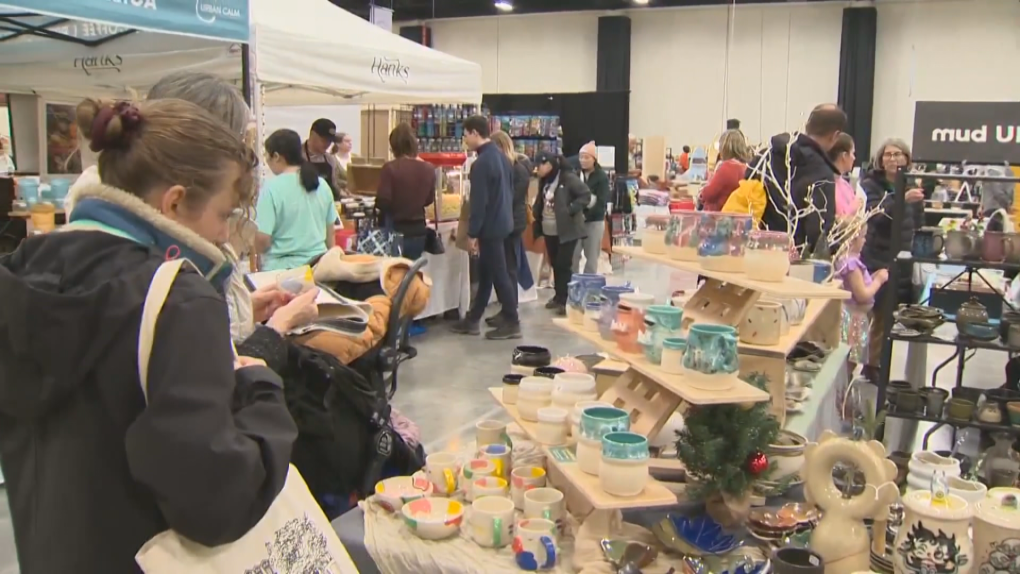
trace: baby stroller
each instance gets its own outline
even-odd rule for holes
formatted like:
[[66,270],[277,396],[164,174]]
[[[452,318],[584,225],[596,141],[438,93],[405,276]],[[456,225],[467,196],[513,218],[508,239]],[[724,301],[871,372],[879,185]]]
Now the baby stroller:
[[[423,258],[414,262],[392,298],[394,311],[389,318],[385,337],[375,347],[348,365],[344,365],[335,356],[301,345],[290,345],[285,391],[288,407],[298,426],[299,435],[294,447],[292,462],[299,470],[325,513],[332,520],[372,493],[377,482],[389,476],[410,475],[424,465],[424,453],[421,447],[411,448],[392,427],[390,400],[396,392],[399,366],[418,354],[410,344],[408,332],[413,317],[398,314],[412,280],[427,261]],[[379,284],[337,282],[325,285],[346,297],[361,300],[379,294]]]

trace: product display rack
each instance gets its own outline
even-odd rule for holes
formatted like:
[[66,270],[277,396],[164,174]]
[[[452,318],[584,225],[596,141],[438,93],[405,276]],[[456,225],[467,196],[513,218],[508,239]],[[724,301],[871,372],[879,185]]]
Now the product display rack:
[[[955,353],[935,368],[931,376],[931,387],[936,386],[937,377],[940,370],[955,360],[957,364],[957,374],[954,387],[962,387],[966,363],[975,354],[966,355],[968,350],[983,349],[1005,351],[1012,354],[1020,351],[998,341],[984,341],[958,336],[951,339],[934,336],[907,337],[893,332],[894,316],[897,305],[894,297],[887,297],[881,303],[880,311],[887,319],[884,325],[881,367],[879,371],[876,410],[886,409],[886,417],[936,423],[924,434],[922,444],[925,449],[932,434],[944,426],[953,426],[954,438],[958,428],[971,428],[1018,433],[1020,429],[1004,424],[993,424],[972,420],[965,421],[934,417],[906,412],[900,413],[886,407],[887,387],[890,380],[891,359],[894,342],[905,342],[955,346]],[[897,257],[897,262],[923,263],[962,266],[963,270],[947,282],[947,285],[965,274],[969,275],[971,286],[975,275],[987,284],[985,277],[977,271],[984,269],[994,269],[1008,271],[1020,271],[1020,264],[966,259],[962,260],[927,257],[917,257],[902,254]],[[932,174],[901,169],[897,178],[893,200],[892,237],[898,237],[904,220],[905,192],[911,187],[907,184],[919,178],[931,178]],[[1020,178],[954,174],[939,178],[971,182],[1020,183]],[[895,286],[901,271],[900,265],[890,265],[888,284]],[[955,322],[955,317],[946,315],[947,322]],[[879,440],[885,432],[883,427],[878,433]],[[1012,304],[1004,299],[1004,303],[1012,309]],[[928,299],[919,303],[924,304],[932,298],[930,293]]]
[[486,111],[475,105],[418,105],[412,107],[411,118],[411,124],[418,137],[419,153],[463,152],[463,121],[470,117]]

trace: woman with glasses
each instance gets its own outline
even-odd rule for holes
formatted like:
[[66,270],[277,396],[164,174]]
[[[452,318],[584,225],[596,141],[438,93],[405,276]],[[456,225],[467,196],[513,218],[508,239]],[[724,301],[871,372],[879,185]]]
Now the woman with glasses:
[[[915,231],[924,224],[924,192],[919,188],[911,188],[904,192],[906,203],[898,235],[893,236],[892,218],[896,192],[895,185],[898,169],[909,168],[911,161],[910,148],[904,141],[897,139],[888,139],[878,148],[869,171],[861,181],[861,185],[866,195],[866,210],[880,208],[883,213],[869,218],[866,243],[861,255],[863,261],[872,274],[883,268],[887,270],[895,263],[896,255],[903,250],[909,251]],[[887,283],[876,295],[876,305],[871,330],[871,348],[868,353],[871,364],[865,367],[864,375],[872,379],[882,358],[881,351],[885,321],[892,319],[883,315],[885,296],[894,297],[896,304],[913,302],[911,265],[907,262],[899,267],[895,283]]]

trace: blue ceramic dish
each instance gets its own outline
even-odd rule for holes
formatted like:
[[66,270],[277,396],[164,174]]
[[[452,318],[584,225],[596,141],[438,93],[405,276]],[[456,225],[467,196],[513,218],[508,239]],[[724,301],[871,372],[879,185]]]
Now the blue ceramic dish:
[[725,532],[722,527],[707,515],[693,516],[693,517],[676,514],[668,514],[667,518],[672,525],[678,537],[684,542],[702,555],[715,555],[728,553],[740,545],[736,537]]

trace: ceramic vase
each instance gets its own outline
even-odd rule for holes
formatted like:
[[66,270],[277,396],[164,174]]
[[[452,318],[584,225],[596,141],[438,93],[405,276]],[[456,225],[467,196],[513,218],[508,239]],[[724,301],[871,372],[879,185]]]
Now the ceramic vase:
[[933,492],[920,490],[906,494],[903,498],[905,515],[896,537],[893,550],[893,566],[896,574],[935,574],[940,573],[967,574],[972,571],[975,561],[973,544],[970,538],[969,529],[973,509],[963,498],[947,493],[939,493],[938,500],[933,500]]
[[697,229],[701,213],[693,211],[681,211],[673,213],[667,228],[665,239],[667,256],[671,259],[685,261],[698,261],[698,248],[699,238]]
[[641,352],[641,348],[638,342],[638,338],[645,328],[643,314],[639,311],[634,309],[623,303],[619,303],[617,307],[617,315],[612,327],[615,340],[619,349],[625,353],[635,354]]
[[601,307],[601,313],[599,321],[599,332],[604,341],[614,341],[614,334],[612,330],[613,323],[616,318],[617,305],[619,304],[621,296],[626,293],[631,293],[635,290],[629,284],[621,286],[613,286],[607,285],[602,288],[599,299]]
[[974,504],[973,524],[974,567],[979,574],[1015,571],[1020,562],[1020,511],[1017,507],[1018,502],[1016,494],[993,492]]
[[746,215],[710,212],[702,212],[698,227],[699,240],[698,249],[699,262],[705,269],[724,272],[743,272],[745,250],[752,223],[751,215]]
[[[823,517],[811,535],[811,548],[825,559],[825,574],[849,574],[870,569],[870,535],[864,519],[884,519],[888,512],[888,506],[898,499],[898,490],[893,481],[896,474],[896,464],[885,458],[885,448],[877,441],[854,441],[840,437],[828,430],[822,433],[818,442],[807,444],[802,476],[805,480],[805,496],[808,503],[816,505],[824,511]],[[843,492],[834,485],[832,474],[835,465],[842,462],[855,465],[865,476],[866,482],[862,493],[846,499]]]
[[782,330],[783,318],[785,311],[779,303],[759,300],[748,313],[740,328],[740,340],[747,343],[765,346],[775,345],[779,343]]
[[784,232],[772,231],[750,231],[744,266],[745,274],[751,279],[770,282],[783,282],[790,268],[789,247],[791,242],[788,234]]
[[724,390],[732,387],[736,381],[736,376],[739,366],[736,330],[729,326],[705,324],[694,324],[688,333],[686,349],[684,353],[683,364],[689,385],[706,390]]
[[568,317],[572,323],[579,325],[583,324],[583,313],[587,302],[598,301],[601,294],[601,290],[606,284],[606,278],[600,275],[592,274],[574,273],[568,285],[568,303],[567,307]]

